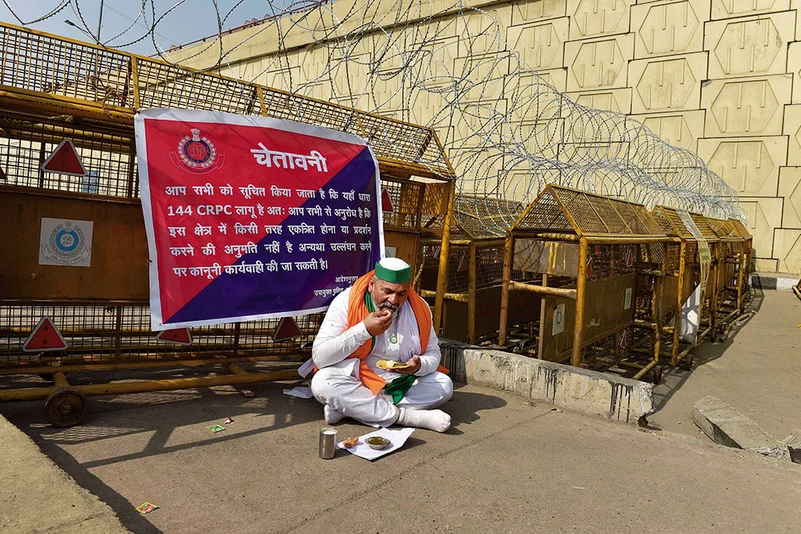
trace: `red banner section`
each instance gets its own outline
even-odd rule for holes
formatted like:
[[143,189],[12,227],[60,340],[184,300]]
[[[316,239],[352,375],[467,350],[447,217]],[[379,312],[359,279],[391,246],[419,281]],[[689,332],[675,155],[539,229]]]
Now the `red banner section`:
[[149,243],[152,325],[155,330],[320,312],[359,275],[371,269],[383,250],[378,164],[365,141],[349,134],[283,120],[200,111],[152,109],[139,112],[135,122],[142,201]]

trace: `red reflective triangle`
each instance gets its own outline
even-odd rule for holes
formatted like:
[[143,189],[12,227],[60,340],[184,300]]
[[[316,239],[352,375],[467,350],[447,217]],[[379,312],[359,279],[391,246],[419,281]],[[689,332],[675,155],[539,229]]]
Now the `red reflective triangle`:
[[280,320],[273,333],[273,340],[277,342],[284,341],[298,336],[302,333],[294,319],[290,317],[285,317]]
[[180,344],[192,344],[192,337],[188,328],[179,328],[177,329],[166,330],[159,333],[156,337],[157,339],[162,341]]
[[7,180],[7,177],[5,171],[0,166],[0,180],[4,180],[3,181]]
[[624,350],[627,349],[628,343],[628,330],[623,330],[619,344],[620,348]]
[[381,194],[382,208],[382,212],[393,212],[394,210],[389,193],[386,189],[383,189]]
[[71,175],[84,176],[86,173],[83,165],[71,140],[69,139],[63,139],[57,147],[43,163],[41,167],[42,171],[48,171]]
[[43,317],[26,340],[22,348],[24,352],[40,352],[65,350],[68,346],[63,337],[53,323],[51,317]]

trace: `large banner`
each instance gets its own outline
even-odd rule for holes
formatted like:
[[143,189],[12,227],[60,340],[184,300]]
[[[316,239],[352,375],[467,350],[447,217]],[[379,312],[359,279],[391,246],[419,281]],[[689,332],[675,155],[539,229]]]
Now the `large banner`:
[[149,246],[152,330],[314,313],[325,310],[335,296],[375,265],[384,246],[377,160],[363,139],[333,130],[276,119],[211,112],[149,108],[136,114],[135,125],[142,203]]

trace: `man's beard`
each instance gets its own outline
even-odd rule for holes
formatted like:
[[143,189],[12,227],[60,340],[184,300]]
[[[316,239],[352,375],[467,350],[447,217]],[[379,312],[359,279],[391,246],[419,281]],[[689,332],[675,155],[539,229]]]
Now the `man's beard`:
[[379,309],[387,309],[391,311],[394,315],[397,311],[399,306],[393,304],[388,301],[385,301],[378,306]]

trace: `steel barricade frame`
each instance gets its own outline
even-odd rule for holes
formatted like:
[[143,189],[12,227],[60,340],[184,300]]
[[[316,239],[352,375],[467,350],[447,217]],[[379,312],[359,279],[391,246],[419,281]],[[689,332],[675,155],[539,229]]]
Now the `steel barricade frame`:
[[[44,399],[49,421],[62,427],[78,423],[86,410],[86,396],[280,380],[299,379],[296,366],[308,357],[323,314],[293,317],[298,332],[290,338],[277,342],[280,319],[192,328],[193,344],[183,345],[159,341],[149,329],[147,253],[136,168],[133,120],[136,110],[143,107],[181,107],[271,116],[333,128],[364,137],[376,153],[383,187],[394,207],[383,214],[388,246],[394,246],[411,264],[415,261],[424,210],[450,220],[455,186],[455,174],[433,130],[357,110],[163,62],[7,24],[0,24],[5,53],[0,58],[0,163],[7,180],[0,188],[0,201],[14,206],[20,217],[8,218],[0,224],[0,241],[18,256],[5,266],[0,284],[0,375],[45,374],[54,380],[53,386],[0,387],[0,400]],[[94,221],[93,266],[79,274],[63,272],[64,267],[35,265],[40,217]],[[166,380],[70,386],[65,372],[207,366],[222,366],[229,374]],[[90,180],[66,174],[40,171],[41,162],[64,139],[72,139],[79,156],[98,176]],[[47,315],[69,344],[67,351],[26,353],[21,346],[38,320]],[[448,229],[440,237],[442,250],[448,250]]]
[[[513,216],[503,217],[499,213],[507,212],[513,215],[521,211],[520,202],[500,200],[459,194],[455,196],[448,260],[447,277],[445,281],[443,319],[441,333],[446,338],[469,343],[485,342],[497,336],[503,264],[504,235],[495,229],[513,224]],[[435,263],[440,254],[436,246],[437,237],[443,232],[444,221],[442,217],[432,217],[424,224],[423,237],[419,251],[422,269],[418,271],[416,283],[421,295],[430,299],[436,295],[435,287],[440,283]],[[533,325],[537,323],[538,316],[531,315],[529,302],[521,302],[515,309],[522,313],[520,320]],[[503,205],[504,210],[488,208],[493,203]],[[494,224],[486,224],[490,219]]]
[[[508,315],[511,293],[521,291],[536,293],[542,296],[537,357],[605,370],[614,365],[624,364],[630,353],[635,323],[636,299],[641,258],[648,254],[665,262],[664,244],[672,242],[644,206],[555,185],[548,185],[524,211],[512,227],[506,239],[499,340],[501,347],[507,344]],[[541,283],[523,283],[512,280],[511,270],[518,265],[520,251],[526,248],[536,251],[530,255],[534,271],[542,275]],[[659,348],[657,344],[654,357],[646,366],[637,366],[635,377],[639,379],[657,366]]]

